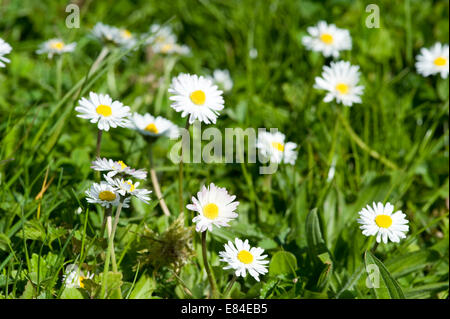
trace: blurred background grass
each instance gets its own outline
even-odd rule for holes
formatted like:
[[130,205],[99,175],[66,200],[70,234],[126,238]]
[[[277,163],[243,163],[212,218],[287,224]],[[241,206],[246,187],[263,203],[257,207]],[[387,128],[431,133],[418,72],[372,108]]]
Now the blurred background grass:
[[[264,284],[241,280],[233,293],[233,297],[331,297],[366,298],[372,295],[364,284],[361,268],[366,240],[356,225],[357,211],[373,201],[389,201],[407,214],[411,228],[407,239],[398,245],[379,245],[376,255],[386,263],[409,297],[432,298],[448,296],[448,118],[449,82],[438,77],[423,78],[415,72],[414,61],[421,47],[428,47],[437,42],[449,43],[449,1],[377,1],[380,11],[380,29],[370,29],[365,26],[366,6],[375,1],[182,1],[77,1],[81,11],[79,29],[65,28],[67,1],[0,1],[0,36],[12,45],[11,62],[0,73],[0,290],[4,296],[20,297],[30,280],[34,297],[44,290],[44,297],[54,297],[63,263],[80,258],[94,271],[102,264],[102,242],[97,236],[102,214],[100,210],[91,212],[85,222],[84,192],[95,178],[89,165],[95,153],[96,127],[75,117],[76,95],[63,100],[55,93],[56,61],[34,54],[40,43],[56,36],[78,44],[75,53],[63,55],[62,96],[84,78],[102,46],[88,35],[96,22],[125,27],[135,34],[146,32],[151,24],[169,22],[182,42],[192,49],[191,56],[178,59],[170,75],[166,72],[167,58],[152,55],[141,49],[116,62],[108,62],[92,86],[81,91],[85,96],[90,90],[107,93],[139,112],[159,113],[183,127],[183,120],[171,110],[166,94],[158,103],[156,95],[167,92],[165,85],[171,76],[184,72],[208,75],[216,68],[229,69],[234,82],[233,90],[225,96],[225,108],[218,120],[217,127],[276,127],[300,147],[296,167],[283,167],[271,178],[259,175],[256,163],[247,165],[251,180],[243,178],[241,164],[186,164],[185,199],[194,195],[203,183],[215,182],[238,196],[240,218],[231,228],[215,232],[211,252],[221,251],[224,241],[238,236],[264,248],[272,255],[281,250],[289,251],[296,257],[296,272],[268,276]],[[307,27],[316,24],[320,19],[350,30],[354,47],[340,57],[360,66],[365,90],[362,103],[349,108],[321,102],[323,95],[311,87],[327,60],[318,54],[306,51],[300,41]],[[102,156],[123,160],[133,167],[148,167],[146,145],[141,137],[124,129],[116,129],[103,136]],[[175,219],[163,217],[155,201],[149,206],[134,202],[134,207],[123,214],[119,231],[141,232],[144,223],[157,232],[162,232]],[[177,168],[168,161],[167,151],[174,142],[160,141],[155,146],[156,164],[163,190],[172,211],[177,209]],[[316,259],[305,229],[307,214],[316,207],[322,234],[333,264],[330,278],[322,278],[327,265]],[[123,254],[124,291],[135,277],[132,270],[135,260],[134,239],[120,237],[117,249]],[[206,279],[197,273],[202,261],[193,260],[179,273],[189,287],[195,286],[194,297],[203,297],[206,292]],[[32,253],[42,256],[57,255],[58,259],[46,274],[50,283],[27,276],[33,272]],[[165,285],[154,285],[153,295],[161,297],[184,297],[179,283],[175,279]],[[222,287],[228,279],[213,252],[212,262]],[[42,200],[37,200],[47,168],[52,182]],[[150,269],[143,273],[156,282],[171,275]],[[75,239],[92,243],[87,251],[80,250]],[[24,226],[34,227],[35,235],[24,235]],[[404,262],[411,265],[407,270],[398,268]],[[81,205],[84,214],[73,213]],[[387,165],[379,157],[387,159],[393,165]],[[258,56],[248,54],[252,49]]]

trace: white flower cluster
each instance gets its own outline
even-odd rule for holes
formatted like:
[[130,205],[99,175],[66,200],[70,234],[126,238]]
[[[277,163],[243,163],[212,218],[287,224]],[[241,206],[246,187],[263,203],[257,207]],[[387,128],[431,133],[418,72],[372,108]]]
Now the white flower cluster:
[[114,161],[111,159],[101,158],[97,158],[92,164],[91,168],[97,171],[108,172],[102,176],[104,176],[105,180],[99,183],[94,183],[86,192],[88,203],[99,204],[104,207],[108,208],[112,206],[118,206],[122,201],[124,209],[125,208],[129,207],[130,196],[133,196],[142,201],[148,203],[150,199],[149,194],[152,192],[143,188],[139,188],[140,182],[134,182],[126,176],[129,176],[141,180],[147,178],[147,172],[141,168],[137,170],[129,167],[122,161]]

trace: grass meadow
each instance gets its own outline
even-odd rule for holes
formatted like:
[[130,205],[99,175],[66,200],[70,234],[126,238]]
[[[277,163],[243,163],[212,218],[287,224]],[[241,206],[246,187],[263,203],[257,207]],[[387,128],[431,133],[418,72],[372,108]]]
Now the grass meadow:
[[[380,28],[366,27],[368,1],[333,0],[325,1],[263,0],[75,1],[79,8],[79,28],[66,27],[68,1],[0,0],[0,37],[12,46],[6,65],[0,69],[0,298],[48,299],[71,298],[176,299],[180,298],[345,299],[397,298],[448,299],[449,269],[449,80],[437,75],[422,77],[414,66],[421,48],[449,41],[449,1],[378,1]],[[180,165],[172,162],[168,153],[177,141],[166,138],[152,139],[151,156],[148,140],[135,131],[120,126],[102,134],[100,156],[150,171],[150,155],[169,214],[163,212],[149,176],[139,186],[153,191],[148,205],[133,196],[128,207],[121,211],[112,245],[104,231],[105,207],[87,202],[85,192],[101,176],[90,167],[96,156],[98,126],[76,116],[77,101],[93,92],[108,94],[135,112],[161,115],[183,128],[187,120],[171,107],[169,88],[173,76],[183,73],[210,76],[215,69],[228,69],[234,84],[231,90],[223,94],[225,104],[215,124],[202,124],[202,129],[214,127],[225,133],[225,128],[276,128],[298,146],[296,165],[280,164],[275,174],[259,174],[260,163],[183,163],[182,194],[180,203]],[[351,32],[352,49],[341,52],[339,58],[360,67],[360,84],[365,87],[361,102],[348,107],[335,102],[324,102],[324,92],[314,88],[315,78],[321,75],[323,66],[336,59],[306,49],[301,38],[321,19]],[[186,207],[202,186],[213,183],[236,195],[238,217],[229,223],[230,227],[212,228],[205,241],[210,274],[205,271],[201,236],[191,219],[197,214]],[[179,43],[190,47],[190,54],[159,54],[140,40],[134,48],[110,47],[107,55],[98,59],[105,45],[92,36],[92,28],[99,22],[128,29],[133,35],[145,34],[153,23],[171,27]],[[357,221],[359,211],[374,202],[390,203],[405,214],[410,228],[401,242],[376,243],[375,238],[364,236]],[[236,278],[219,256],[226,242],[237,237],[265,250],[268,271],[256,281],[251,275]],[[41,42],[59,37],[67,43],[76,42],[75,51],[49,57],[36,53]],[[62,278],[71,263],[89,275],[80,287],[68,287]]]

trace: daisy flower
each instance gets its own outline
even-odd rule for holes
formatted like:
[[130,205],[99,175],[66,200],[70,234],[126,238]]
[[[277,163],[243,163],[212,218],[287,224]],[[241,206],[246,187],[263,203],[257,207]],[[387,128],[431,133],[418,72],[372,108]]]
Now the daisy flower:
[[307,29],[309,36],[305,36],[302,38],[302,42],[308,49],[313,51],[320,52],[326,57],[332,56],[336,59],[339,55],[339,52],[343,50],[350,50],[352,47],[352,40],[350,34],[348,30],[338,28],[333,24],[328,25],[325,21],[319,21],[317,26],[309,27]]
[[73,52],[75,50],[76,44],[75,42],[69,44],[65,44],[62,40],[58,38],[54,38],[47,41],[46,41],[40,45],[40,48],[35,52],[38,54],[48,54],[48,58],[50,59],[52,58],[54,54],[61,54],[69,52]]
[[98,129],[101,130],[108,131],[110,127],[115,128],[118,126],[125,127],[129,122],[127,118],[131,114],[129,106],[124,106],[121,102],[112,100],[110,96],[106,94],[97,94],[93,92],[90,92],[90,99],[83,98],[78,101],[79,105],[74,109],[81,114],[76,115],[81,118],[89,119],[91,123],[98,123]]
[[104,43],[115,43],[118,37],[119,30],[115,27],[98,22],[99,23],[96,23],[92,30],[92,32],[93,36],[97,38],[100,41]]
[[131,48],[132,47],[137,43],[136,39],[130,31],[124,28],[119,28],[115,33],[114,41],[118,44],[127,48]]
[[297,148],[297,144],[292,142],[285,142],[285,136],[283,133],[279,132],[272,133],[268,132],[259,132],[256,145],[262,158],[271,162],[280,163],[282,162],[294,165],[296,161],[297,157],[297,152],[295,149]]
[[160,116],[154,117],[148,113],[142,115],[138,113],[134,113],[130,118],[130,123],[129,128],[137,131],[143,135],[148,136],[157,137],[162,136],[166,136],[173,139],[179,137],[179,128],[169,120],[166,119]]
[[175,111],[180,112],[183,118],[189,115],[189,123],[192,124],[196,119],[207,124],[211,123],[215,123],[220,111],[224,108],[224,101],[222,95],[222,91],[208,79],[201,76],[186,74],[181,74],[174,78],[169,89],[169,93],[174,94],[169,98],[174,102],[170,105]]
[[232,89],[233,85],[233,81],[228,70],[224,70],[216,69],[218,70],[214,70],[213,75],[212,77],[207,77],[210,79],[221,89],[225,92],[228,92]]
[[427,48],[422,48],[419,55],[416,58],[417,60],[415,65],[418,72],[419,73],[426,77],[439,73],[443,79],[448,78],[449,70],[449,45],[447,44],[436,43],[434,46],[429,49]]
[[409,230],[408,221],[402,211],[397,211],[393,214],[394,206],[388,203],[384,206],[381,202],[375,203],[374,201],[372,208],[368,205],[359,212],[360,218],[356,221],[361,224],[360,228],[364,236],[372,236],[376,235],[376,240],[378,243],[382,240],[386,244],[389,240],[393,242],[399,242],[401,238],[405,238],[406,237],[405,233]]
[[270,262],[264,259],[268,256],[261,254],[265,251],[259,247],[250,247],[247,240],[243,241],[235,237],[235,246],[231,240],[224,246],[225,251],[219,252],[220,260],[229,264],[222,269],[235,269],[235,275],[245,277],[246,275],[246,271],[259,282],[259,275],[262,275],[268,272],[266,264]]
[[208,188],[203,186],[200,192],[197,193],[197,198],[192,197],[193,204],[187,205],[187,209],[198,212],[200,214],[193,218],[193,222],[197,223],[196,228],[196,232],[203,232],[207,230],[212,231],[212,226],[221,227],[229,227],[228,222],[238,217],[238,215],[235,211],[240,202],[234,201],[236,197],[235,195],[229,195],[226,189],[218,187],[211,183]]
[[140,200],[148,204],[150,200],[150,196],[148,195],[153,192],[146,189],[139,189],[138,187],[141,183],[137,182],[133,184],[133,180],[125,180],[122,178],[112,178],[107,175],[103,175],[109,185],[118,193],[122,196],[126,196],[129,195],[134,196]]
[[147,38],[146,44],[152,45],[153,51],[159,53],[161,48],[165,45],[172,45],[176,44],[177,40],[176,36],[173,32],[170,26],[162,26],[158,24],[152,24],[149,29],[149,33],[146,34]]
[[10,45],[1,38],[0,39],[0,67],[5,67],[5,63],[9,63],[11,61],[7,58],[3,56],[11,52],[12,48]]
[[65,287],[68,288],[84,288],[85,284],[84,285],[84,280],[88,279],[90,280],[93,278],[94,274],[90,274],[88,271],[85,275],[75,264],[69,264],[66,268],[66,270],[63,276],[62,281]]
[[346,106],[352,106],[353,103],[361,103],[362,101],[360,96],[363,94],[364,86],[358,85],[359,79],[360,77],[359,66],[354,66],[349,63],[351,62],[343,61],[339,61],[337,62],[331,62],[330,66],[324,66],[321,77],[316,77],[315,80],[314,88],[328,91],[324,99],[324,102],[331,102],[334,98],[337,103],[341,103]]
[[118,174],[126,174],[138,179],[146,179],[147,175],[146,171],[142,169],[133,169],[128,166],[122,161],[114,161],[111,159],[101,158],[97,158],[92,164],[91,168],[98,171],[108,171],[107,176],[112,177]]
[[120,200],[120,196],[118,192],[112,186],[105,182],[95,183],[84,193],[88,196],[86,197],[87,202],[95,204],[99,204],[104,207],[108,208],[111,206],[118,206]]

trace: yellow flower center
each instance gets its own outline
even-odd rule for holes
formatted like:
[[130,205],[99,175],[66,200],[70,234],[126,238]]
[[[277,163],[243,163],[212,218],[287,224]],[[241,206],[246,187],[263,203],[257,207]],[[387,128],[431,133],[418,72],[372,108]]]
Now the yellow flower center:
[[112,201],[116,199],[116,195],[113,192],[109,191],[101,191],[99,194],[99,199],[105,201]]
[[283,152],[284,150],[284,145],[282,143],[276,142],[272,142],[272,147],[278,150],[278,151]]
[[131,32],[125,29],[122,29],[121,32],[122,37],[126,38],[127,39],[131,38],[132,36]]
[[384,228],[389,228],[392,224],[392,220],[391,216],[387,215],[378,215],[377,217],[376,215],[375,221],[378,226]]
[[203,215],[209,219],[213,220],[217,218],[219,213],[219,209],[217,205],[213,203],[208,203],[203,209]]
[[158,130],[155,124],[151,123],[152,124],[148,124],[145,128],[145,130],[155,134],[158,134]]
[[237,257],[239,261],[245,264],[249,264],[252,263],[253,259],[254,259],[252,254],[248,251],[246,250],[242,250],[238,253]]
[[120,160],[120,161],[117,162],[121,165],[121,170],[124,170],[127,166],[124,162]]
[[347,94],[349,90],[349,86],[348,85],[343,83],[340,83],[336,85],[336,90],[340,92],[339,93],[343,94]]
[[170,51],[173,47],[173,44],[169,43],[165,44],[164,44],[161,49],[161,52],[166,53]]
[[197,105],[202,105],[205,103],[206,97],[205,93],[204,92],[200,90],[196,90],[190,94],[190,98],[193,103]]
[[333,36],[327,33],[325,33],[320,36],[320,39],[323,43],[328,44],[328,45],[333,43]]
[[64,44],[63,42],[60,41],[56,42],[51,43],[51,45],[50,45],[52,49],[61,50],[63,49],[65,45]]
[[80,276],[79,279],[79,284],[81,288],[84,288],[85,286],[86,285],[82,282],[87,278],[83,276]]
[[101,104],[96,108],[96,112],[101,115],[107,117],[111,116],[112,115],[112,111],[111,107],[106,105]]
[[129,192],[133,192],[135,189],[135,187],[133,183],[129,181],[125,182],[129,185],[130,185],[130,189]]
[[434,60],[434,64],[437,66],[442,66],[446,65],[447,61],[447,59],[443,57],[439,57]]

